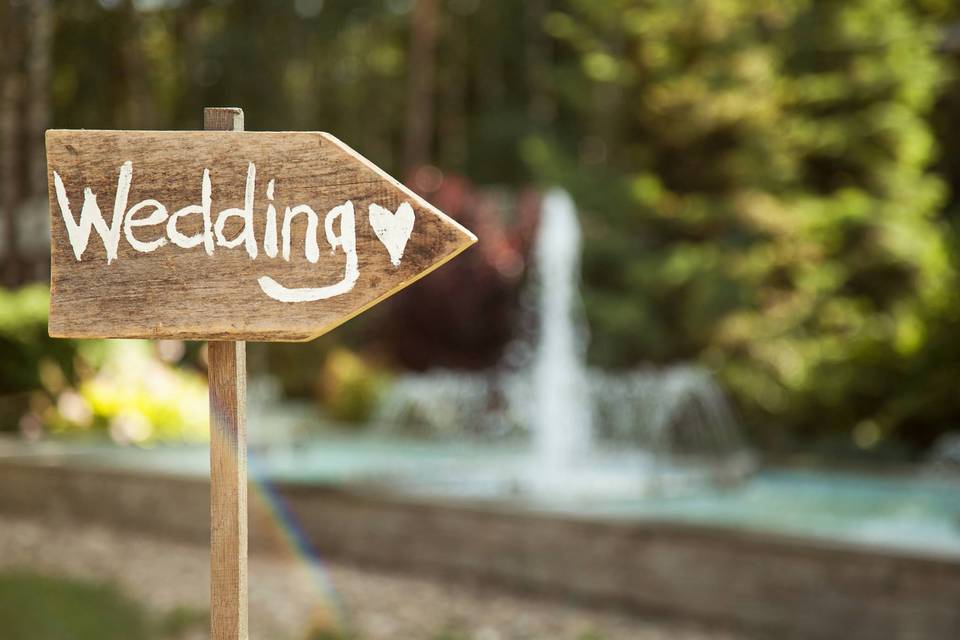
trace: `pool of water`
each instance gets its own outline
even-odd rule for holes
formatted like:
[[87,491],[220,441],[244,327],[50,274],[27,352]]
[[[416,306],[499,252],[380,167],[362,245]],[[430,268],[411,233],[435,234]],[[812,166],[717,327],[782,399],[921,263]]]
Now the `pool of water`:
[[[960,559],[960,478],[919,472],[876,475],[835,471],[784,469],[761,469],[743,481],[715,483],[696,467],[663,469],[638,456],[596,456],[571,473],[587,479],[573,484],[549,484],[528,492],[528,479],[537,476],[524,452],[515,447],[456,442],[426,442],[342,437],[311,441],[293,446],[258,446],[250,448],[250,474],[259,482],[282,481],[369,487],[409,496],[462,503],[496,504],[507,508],[602,519],[668,521],[774,533],[911,551],[920,554],[949,555]],[[206,446],[157,447],[148,449],[120,448],[104,445],[45,443],[37,445],[0,445],[0,456],[35,457],[51,463],[104,466],[151,472],[205,476],[210,471]],[[586,493],[568,488],[588,486]]]

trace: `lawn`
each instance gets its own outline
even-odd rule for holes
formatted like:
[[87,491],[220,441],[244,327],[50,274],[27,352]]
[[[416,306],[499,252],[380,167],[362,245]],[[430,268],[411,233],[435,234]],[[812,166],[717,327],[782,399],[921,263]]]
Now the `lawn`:
[[112,584],[50,577],[24,572],[0,573],[0,627],[4,640],[175,640],[198,628],[206,629],[208,614],[205,610],[177,608],[159,615],[148,610],[140,603],[128,597]]

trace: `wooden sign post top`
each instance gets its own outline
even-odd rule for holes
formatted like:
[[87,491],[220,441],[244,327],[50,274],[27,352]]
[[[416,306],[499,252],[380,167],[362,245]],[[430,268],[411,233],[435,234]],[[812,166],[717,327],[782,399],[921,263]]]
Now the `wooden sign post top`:
[[474,235],[328,133],[303,132],[49,130],[46,137],[52,236],[50,336],[72,338],[169,338],[209,340],[296,341],[315,338],[422,277],[477,241]]

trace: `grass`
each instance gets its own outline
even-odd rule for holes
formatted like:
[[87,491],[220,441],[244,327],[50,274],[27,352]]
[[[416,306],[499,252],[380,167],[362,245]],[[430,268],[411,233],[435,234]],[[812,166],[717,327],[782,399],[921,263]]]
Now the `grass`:
[[184,608],[177,608],[162,616],[153,615],[140,603],[128,597],[112,584],[49,577],[25,572],[0,573],[0,635],[6,640],[174,640],[198,626],[206,628],[208,612]]
[[[154,614],[142,604],[126,595],[113,584],[39,575],[28,572],[0,573],[0,640],[176,640],[197,629],[207,630],[209,611],[187,607],[177,607],[161,615]],[[475,637],[460,621],[452,621],[427,637],[431,640],[471,640]],[[348,631],[315,630],[306,636],[307,640],[361,640],[360,636]],[[600,634],[588,631],[578,636],[578,640],[604,640]]]

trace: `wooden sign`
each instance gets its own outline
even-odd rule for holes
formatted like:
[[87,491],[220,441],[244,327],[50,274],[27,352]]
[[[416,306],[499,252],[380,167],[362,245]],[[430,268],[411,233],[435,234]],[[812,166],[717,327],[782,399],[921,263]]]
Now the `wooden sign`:
[[325,332],[430,272],[476,241],[472,234],[327,133],[243,132],[243,111],[237,108],[205,108],[203,132],[93,131],[49,130],[46,139],[51,219],[51,304],[48,327],[51,336],[73,338],[171,338],[208,340],[211,480],[211,639],[248,640],[247,601],[247,480],[245,340],[306,340]]
[[214,340],[299,341],[316,337],[422,277],[477,241],[474,235],[329,134],[316,132],[148,131],[49,130],[46,137],[52,240],[50,336],[72,338],[168,338]]

